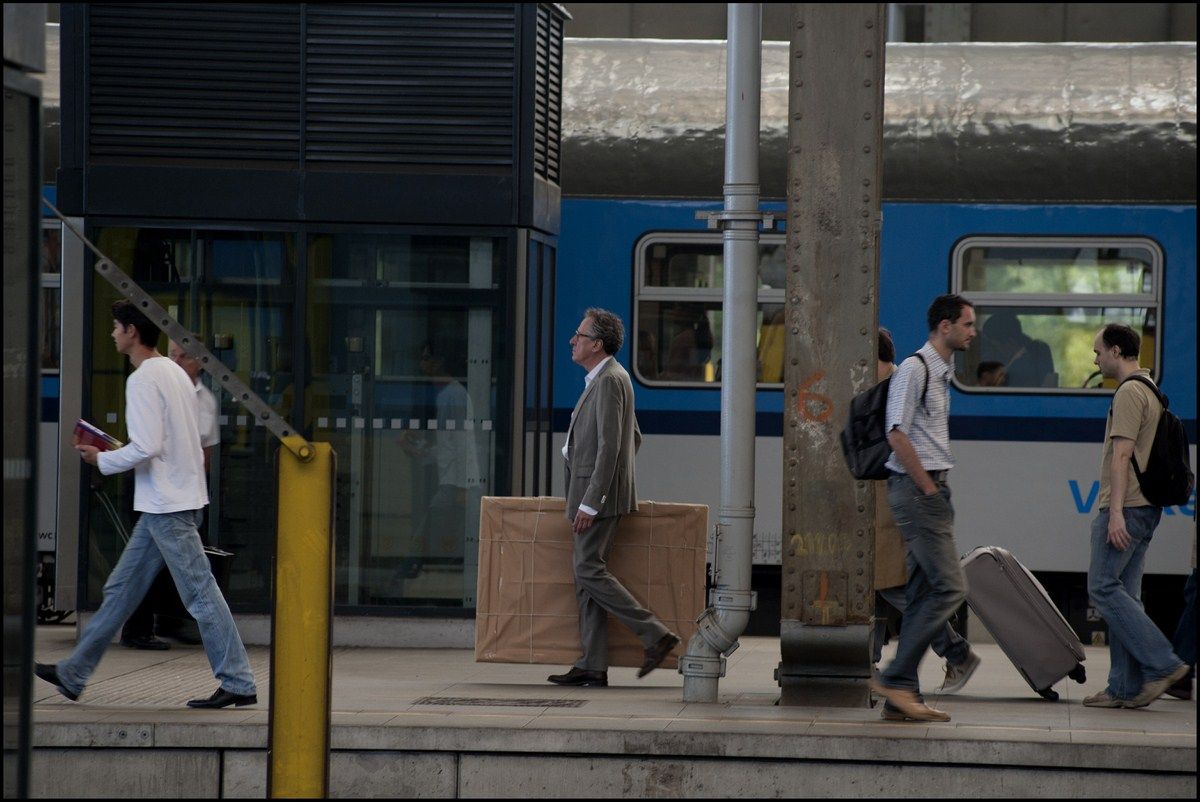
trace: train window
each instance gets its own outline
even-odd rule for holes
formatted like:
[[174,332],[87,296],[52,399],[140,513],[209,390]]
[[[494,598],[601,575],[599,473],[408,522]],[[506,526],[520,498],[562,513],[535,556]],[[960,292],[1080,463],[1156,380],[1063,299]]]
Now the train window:
[[[633,345],[635,373],[644,384],[664,386],[719,386],[722,349],[723,245],[720,233],[650,234],[641,239],[636,250],[637,290]],[[759,384],[776,387],[783,382],[783,310],[786,269],[783,235],[763,235],[760,240],[760,255],[758,267],[758,324]]]
[[968,351],[956,355],[956,383],[963,389],[990,392],[1041,392],[1109,390],[1112,383],[1100,376],[1093,362],[1092,342],[1097,331],[1110,321],[1128,324],[1142,335],[1141,364],[1157,376],[1161,310],[1161,252],[1154,242],[1142,239],[970,238],[959,243],[953,254],[953,290],[975,302],[979,334]]

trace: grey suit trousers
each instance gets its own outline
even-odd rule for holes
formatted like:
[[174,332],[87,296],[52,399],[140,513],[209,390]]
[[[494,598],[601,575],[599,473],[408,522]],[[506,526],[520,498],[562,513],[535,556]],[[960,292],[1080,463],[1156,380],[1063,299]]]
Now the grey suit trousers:
[[574,570],[579,616],[582,654],[574,667],[595,671],[606,671],[608,667],[607,632],[607,613],[611,613],[622,623],[631,629],[647,649],[653,646],[669,631],[652,612],[642,607],[629,592],[607,569],[606,562],[613,545],[620,515],[595,519],[591,527],[581,534],[574,536]]

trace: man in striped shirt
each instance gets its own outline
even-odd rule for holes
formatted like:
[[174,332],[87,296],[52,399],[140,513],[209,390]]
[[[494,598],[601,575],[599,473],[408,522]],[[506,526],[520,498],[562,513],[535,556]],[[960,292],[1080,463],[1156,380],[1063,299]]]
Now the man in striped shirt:
[[925,721],[949,721],[950,715],[925,705],[920,694],[917,668],[926,650],[965,599],[966,584],[953,534],[953,510],[947,478],[954,461],[949,442],[949,383],[953,370],[953,352],[966,350],[976,335],[974,306],[959,295],[941,295],[933,301],[927,313],[930,340],[913,356],[904,361],[891,379],[885,423],[893,453],[888,461],[888,504],[907,545],[906,601],[897,656],[870,686],[909,719]]

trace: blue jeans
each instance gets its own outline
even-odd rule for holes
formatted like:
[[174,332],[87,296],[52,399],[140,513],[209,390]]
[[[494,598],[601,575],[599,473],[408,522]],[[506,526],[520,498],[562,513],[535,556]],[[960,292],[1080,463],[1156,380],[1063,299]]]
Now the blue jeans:
[[906,474],[888,478],[888,504],[905,541],[907,552],[906,608],[903,615],[900,641],[895,657],[880,677],[884,685],[919,692],[918,666],[927,649],[944,631],[947,624],[966,597],[966,581],[953,535],[953,511],[948,484],[938,482],[938,493],[926,497]]
[[1162,513],[1162,508],[1151,506],[1124,508],[1124,516],[1131,543],[1124,551],[1119,551],[1107,543],[1109,509],[1101,509],[1091,526],[1091,556],[1088,577],[1088,590],[1091,601],[1108,625],[1111,667],[1106,692],[1115,699],[1128,699],[1136,696],[1146,682],[1163,677],[1177,668],[1182,662],[1173,652],[1171,644],[1144,611],[1141,599],[1141,584],[1146,552]]
[[101,607],[85,628],[72,654],[55,666],[62,686],[73,693],[81,693],[112,639],[146,594],[165,562],[188,612],[196,619],[210,665],[222,688],[234,694],[247,695],[257,692],[246,651],[228,607],[213,576],[198,533],[203,510],[159,514],[142,513],[119,560],[105,584]]
[[[953,665],[960,665],[966,661],[970,651],[970,644],[947,622],[930,643],[933,652]],[[902,613],[907,609],[906,591],[904,587],[899,586],[877,590],[877,597]],[[878,663],[881,658],[887,618],[879,618],[873,636],[873,663]],[[900,637],[905,635],[901,630]]]

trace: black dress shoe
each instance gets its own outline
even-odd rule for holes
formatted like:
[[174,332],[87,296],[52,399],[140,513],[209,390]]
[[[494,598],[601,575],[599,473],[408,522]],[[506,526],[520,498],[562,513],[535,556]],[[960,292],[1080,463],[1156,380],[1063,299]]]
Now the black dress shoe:
[[672,633],[668,632],[653,646],[644,650],[644,662],[637,674],[637,678],[642,678],[660,665],[680,641],[679,637]]
[[548,676],[548,681],[559,685],[580,686],[607,687],[607,672],[587,670],[573,667],[565,674]]
[[138,636],[122,637],[120,641],[121,645],[130,648],[142,650],[169,650],[170,644],[152,635],[136,635]]
[[51,665],[35,663],[35,675],[39,678],[55,686],[58,691],[69,700],[74,701],[78,700],[78,694],[70,692],[61,682],[57,674],[56,665]]
[[242,695],[231,693],[219,687],[208,699],[195,699],[187,702],[187,706],[193,708],[204,708],[213,709],[226,707],[230,705],[243,706],[257,704],[257,694]]

